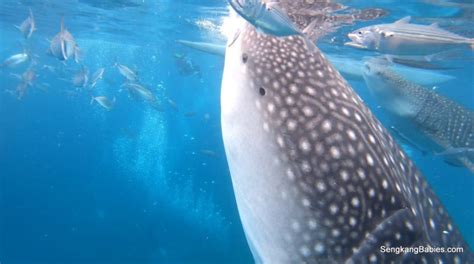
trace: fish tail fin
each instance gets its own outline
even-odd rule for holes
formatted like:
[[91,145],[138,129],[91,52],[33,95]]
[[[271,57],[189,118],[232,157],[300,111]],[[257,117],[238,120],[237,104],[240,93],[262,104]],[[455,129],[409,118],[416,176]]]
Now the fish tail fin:
[[302,37],[306,47],[309,52],[312,53],[317,49],[316,45],[308,36],[304,35],[300,36]]
[[308,36],[311,32],[316,26],[318,22],[318,19],[315,19],[309,23],[303,30],[302,33]]
[[64,14],[61,18],[60,27],[60,31],[63,32],[65,31],[64,16]]
[[34,18],[32,9],[30,7],[28,8],[29,10],[29,16],[32,18]]

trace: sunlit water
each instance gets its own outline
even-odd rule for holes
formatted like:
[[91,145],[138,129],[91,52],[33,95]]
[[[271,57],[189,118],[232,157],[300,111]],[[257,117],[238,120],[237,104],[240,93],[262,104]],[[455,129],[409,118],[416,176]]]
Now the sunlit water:
[[[223,58],[198,52],[176,44],[177,39],[225,43],[221,25],[228,13],[226,0],[166,1],[131,0],[109,1],[87,0],[27,1],[0,0],[0,61],[25,49],[37,56],[37,80],[21,101],[3,90],[15,89],[19,81],[14,75],[25,72],[27,65],[0,70],[0,263],[163,263],[184,262],[249,263],[253,261],[240,224],[221,138],[219,100]],[[320,40],[319,47],[328,54],[338,55],[350,62],[374,54],[343,46],[348,32],[364,25],[393,21],[410,14],[419,23],[439,22],[443,26],[465,36],[474,37],[471,1],[367,1],[340,1],[353,7],[378,7],[388,11],[388,15],[381,19],[344,27]],[[407,145],[406,150],[430,182],[470,244],[474,245],[474,217],[473,176],[467,169],[450,166],[439,157],[424,155]],[[456,77],[435,87],[436,91],[472,109],[474,104],[473,74],[472,61],[454,62],[457,69],[439,72]],[[63,63],[46,54],[51,39],[59,30],[62,15],[68,29],[74,36],[83,53],[81,65],[70,61]],[[160,110],[130,97],[123,85],[125,79],[113,66],[116,61],[137,71],[141,83],[159,97]],[[92,101],[88,90],[73,87],[72,78],[81,68],[82,64],[92,72],[105,66],[104,79],[98,82],[92,93],[116,99],[115,107],[109,112]],[[361,80],[349,79],[352,85],[385,125],[390,125]],[[32,7],[38,29],[27,42],[13,25],[19,25],[28,15],[28,7]]]

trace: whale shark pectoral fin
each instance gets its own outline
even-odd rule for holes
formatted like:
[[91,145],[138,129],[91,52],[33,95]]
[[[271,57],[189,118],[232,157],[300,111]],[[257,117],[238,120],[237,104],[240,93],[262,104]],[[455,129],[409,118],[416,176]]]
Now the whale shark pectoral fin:
[[445,150],[445,151],[437,153],[434,155],[442,157],[446,163],[452,166],[457,167],[463,167],[463,166],[467,168],[472,172],[474,172],[474,148],[466,148],[461,147],[457,148],[450,148]]
[[420,231],[422,227],[418,226],[414,216],[408,208],[403,208],[393,212],[381,221],[366,237],[361,243],[359,247],[350,258],[345,261],[345,263],[368,263],[375,258],[377,263],[388,263],[392,261],[398,262],[400,257],[404,256],[401,254],[397,254],[384,252],[383,248],[388,246],[391,247],[410,247],[419,241],[422,237]]
[[430,152],[429,151],[420,146],[409,137],[404,134],[394,126],[390,126],[391,130],[394,134],[395,137],[405,142],[410,146],[415,149],[419,151],[421,154],[425,155]]
[[436,153],[436,155],[444,157],[450,157],[455,156],[453,157],[460,156],[467,156],[474,157],[474,148],[469,148],[457,147],[459,148],[454,147],[452,148],[446,149],[446,150],[442,152]]

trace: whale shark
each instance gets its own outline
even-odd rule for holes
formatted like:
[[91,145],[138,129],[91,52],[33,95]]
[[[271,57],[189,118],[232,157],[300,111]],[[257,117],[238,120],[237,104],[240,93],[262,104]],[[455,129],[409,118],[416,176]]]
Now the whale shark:
[[415,142],[421,142],[422,148],[449,158],[447,161],[455,164],[459,164],[464,166],[474,173],[474,155],[472,151],[474,147],[474,111],[450,99],[438,94],[434,91],[413,83],[390,70],[387,64],[375,58],[365,62],[364,76],[367,86],[376,99],[389,114],[392,120],[399,129],[403,129],[403,133]]
[[[235,39],[230,38],[225,53],[224,69],[221,87],[221,126],[225,151],[239,213],[246,237],[256,263],[473,263],[474,256],[445,209],[421,173],[341,75],[328,61],[316,46],[310,48],[301,36],[275,37],[261,32],[235,13],[231,13],[232,24],[238,28],[239,36]],[[457,253],[440,253],[448,248],[456,248]],[[392,249],[401,247],[402,251],[395,253]]]

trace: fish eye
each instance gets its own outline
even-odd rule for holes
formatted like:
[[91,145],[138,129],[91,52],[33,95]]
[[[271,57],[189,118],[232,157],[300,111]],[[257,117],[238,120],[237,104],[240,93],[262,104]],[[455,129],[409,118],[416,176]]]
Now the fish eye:
[[259,89],[259,93],[262,97],[263,96],[266,94],[266,90],[262,87],[260,87]]
[[359,31],[358,34],[361,35],[362,35],[362,31]]

